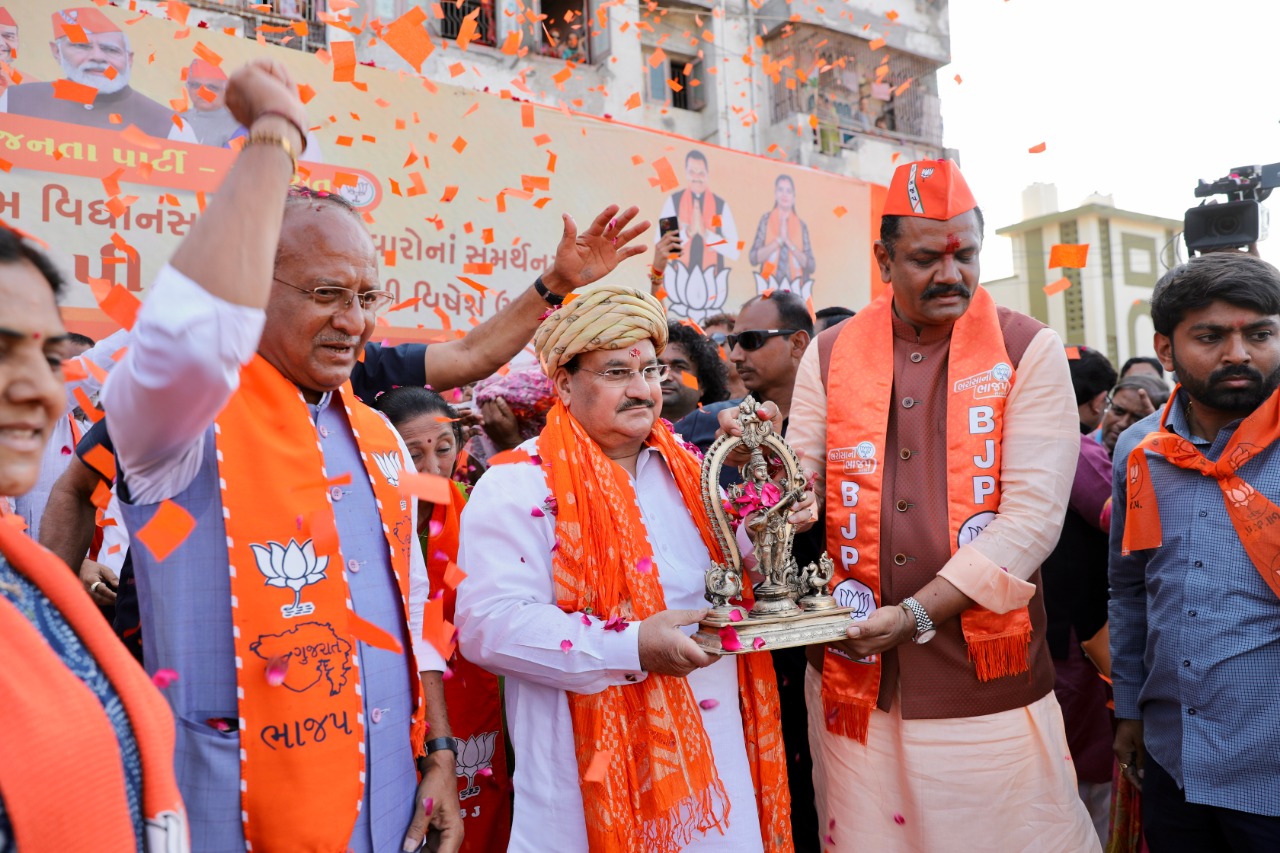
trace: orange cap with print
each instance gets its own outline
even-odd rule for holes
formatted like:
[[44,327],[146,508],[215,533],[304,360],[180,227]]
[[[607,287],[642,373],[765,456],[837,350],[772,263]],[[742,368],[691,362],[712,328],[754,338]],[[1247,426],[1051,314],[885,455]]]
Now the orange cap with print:
[[189,76],[205,79],[226,80],[228,75],[219,67],[203,59],[195,59],[189,67]]
[[18,27],[18,26],[15,20],[9,12],[4,7],[0,7],[0,26]]
[[895,172],[887,194],[883,215],[913,216],[937,220],[949,220],[978,206],[957,165],[953,161],[942,159],[917,161],[899,166]]
[[61,10],[52,14],[53,36],[56,39],[68,36],[64,25],[70,24],[81,27],[86,34],[96,34],[114,32],[121,32],[120,27],[116,24],[99,9],[92,7],[80,7]]

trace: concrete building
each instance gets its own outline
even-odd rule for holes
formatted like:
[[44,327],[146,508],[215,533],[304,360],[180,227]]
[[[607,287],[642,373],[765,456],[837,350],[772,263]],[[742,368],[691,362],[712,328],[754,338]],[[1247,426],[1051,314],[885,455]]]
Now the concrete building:
[[[1116,208],[1110,196],[1092,195],[1074,210],[1058,211],[1056,186],[1036,183],[1023,192],[1023,222],[996,229],[996,234],[1012,239],[1015,276],[984,283],[998,303],[1031,315],[1053,327],[1066,343],[1087,345],[1106,353],[1117,367],[1134,355],[1154,355],[1149,299],[1157,279],[1177,262],[1176,251],[1182,221]],[[1059,244],[1089,244],[1088,263],[1083,269],[1048,269],[1051,246]],[[1065,276],[1072,285],[1062,292],[1047,295],[1044,288]]]
[[[422,6],[437,49],[423,62],[422,75],[440,83],[496,93],[509,89],[516,97],[575,110],[887,185],[897,162],[944,155],[936,70],[950,61],[948,0],[858,0],[829,4],[780,0],[520,0],[358,0],[333,14],[324,0],[190,0],[192,25],[204,20],[210,26],[313,51],[333,40],[356,40],[358,60],[391,69],[413,70],[380,39],[371,45],[369,21],[391,22],[415,6]],[[293,20],[308,21],[307,36],[300,37],[287,26]],[[454,40],[464,28],[474,34],[464,52]],[[156,8],[157,0],[142,0],[140,7]]]

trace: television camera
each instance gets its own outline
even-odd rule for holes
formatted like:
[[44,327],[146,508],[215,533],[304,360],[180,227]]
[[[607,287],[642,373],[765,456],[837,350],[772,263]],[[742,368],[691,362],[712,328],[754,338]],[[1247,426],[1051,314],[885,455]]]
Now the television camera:
[[1280,183],[1280,162],[1263,166],[1253,165],[1234,168],[1226,177],[1211,182],[1200,180],[1195,191],[1195,197],[1206,199],[1218,195],[1227,195],[1227,202],[1204,202],[1186,211],[1184,219],[1184,238],[1189,252],[1203,252],[1222,249],[1243,248],[1267,238],[1269,213],[1261,204]]

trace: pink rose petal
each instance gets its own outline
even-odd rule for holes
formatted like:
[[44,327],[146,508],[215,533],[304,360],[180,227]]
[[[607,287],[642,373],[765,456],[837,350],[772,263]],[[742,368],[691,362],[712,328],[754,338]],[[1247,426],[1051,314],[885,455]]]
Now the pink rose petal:
[[755,637],[752,644],[754,650],[759,650],[766,645],[766,641],[761,637]]
[[710,699],[705,699],[699,702],[699,706],[704,710],[713,710],[720,704],[717,699],[708,698]]
[[434,799],[431,797],[426,797],[423,801],[423,805],[424,813],[429,816],[432,814],[434,805]]
[[530,515],[536,518],[540,518],[545,516],[545,514],[539,507],[535,507],[531,509]]
[[450,667],[446,666],[441,675],[443,681],[451,680],[454,676],[454,670]]
[[740,622],[743,618],[742,612],[736,608],[730,611],[729,617],[729,621],[734,622]]
[[441,532],[443,528],[443,523],[435,519],[431,519],[428,524],[428,529],[429,537],[433,538],[438,536]]
[[651,557],[643,557],[638,562],[636,568],[638,572],[645,573],[650,572],[653,566],[653,561]]
[[172,669],[159,669],[153,674],[152,679],[153,683],[159,688],[163,689],[168,687],[174,682],[178,680],[178,673]]
[[561,650],[566,654],[573,648],[573,644],[571,640],[565,639],[561,641],[560,646]]
[[582,624],[585,626],[589,626],[592,624],[590,618],[586,614],[582,614],[581,617]]
[[492,771],[491,767],[486,766],[477,771],[476,775],[488,777],[492,776]]
[[266,667],[265,676],[269,685],[274,687],[282,685],[286,677],[289,664],[289,656],[274,656],[269,659]]
[[735,629],[727,625],[718,632],[721,640],[722,648],[726,651],[732,652],[742,650],[742,645]]
[[905,819],[903,815],[899,813],[895,813],[893,817],[894,822],[899,825],[905,825]]

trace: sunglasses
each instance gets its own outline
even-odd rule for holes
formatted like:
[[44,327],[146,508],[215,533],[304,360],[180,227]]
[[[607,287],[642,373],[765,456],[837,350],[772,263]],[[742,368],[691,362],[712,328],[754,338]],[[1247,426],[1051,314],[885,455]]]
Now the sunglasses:
[[743,332],[739,334],[730,334],[726,336],[726,342],[729,348],[740,347],[746,351],[754,351],[763,347],[769,338],[794,334],[798,330],[792,329],[771,329],[767,330],[755,330]]

